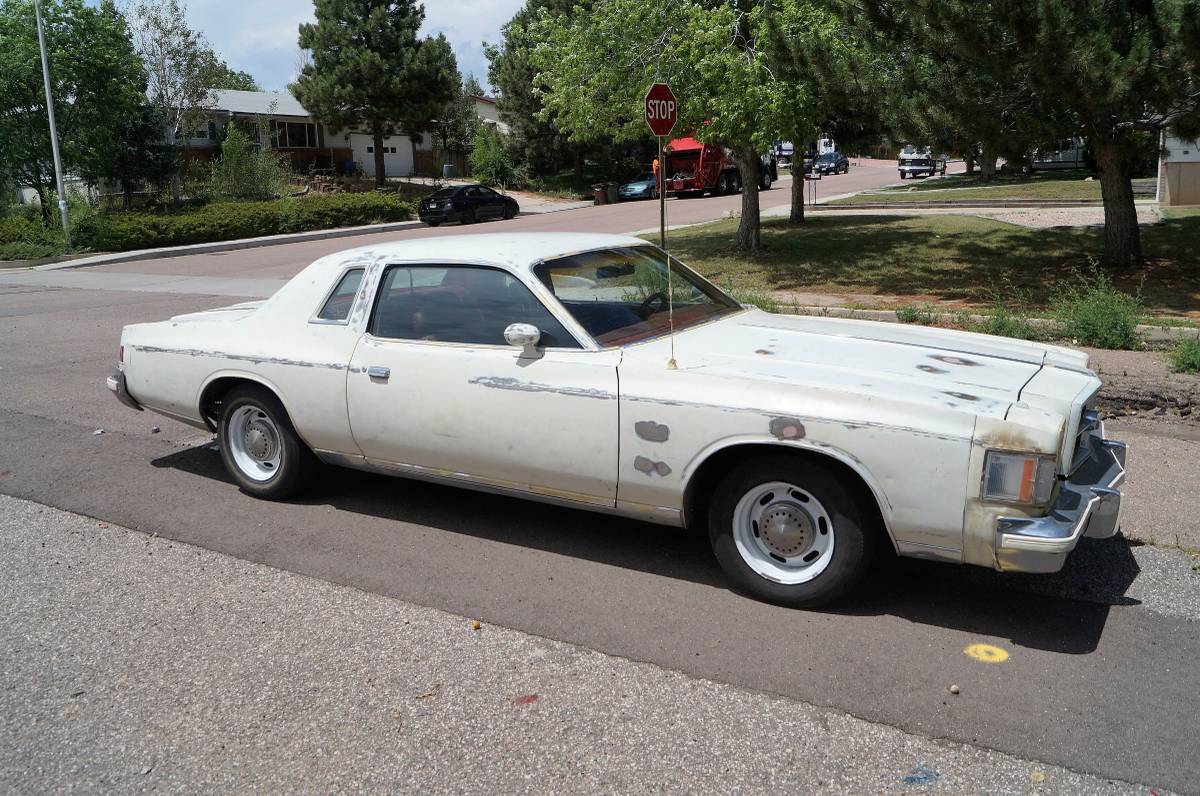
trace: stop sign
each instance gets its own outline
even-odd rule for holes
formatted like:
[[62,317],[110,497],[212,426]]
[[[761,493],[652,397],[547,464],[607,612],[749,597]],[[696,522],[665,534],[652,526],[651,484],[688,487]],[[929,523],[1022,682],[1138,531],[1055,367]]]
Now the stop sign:
[[666,136],[670,134],[677,121],[677,101],[669,86],[662,83],[655,83],[648,90],[645,96],[645,120],[651,131],[657,136]]

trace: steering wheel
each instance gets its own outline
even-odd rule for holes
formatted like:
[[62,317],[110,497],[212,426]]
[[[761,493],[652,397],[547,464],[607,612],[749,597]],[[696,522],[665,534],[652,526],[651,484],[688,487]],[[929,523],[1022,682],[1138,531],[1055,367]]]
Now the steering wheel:
[[[640,310],[643,315],[647,317],[655,312],[660,312],[668,306],[668,298],[665,293],[660,291],[650,295],[643,300],[640,305]],[[657,300],[659,306],[655,310],[653,306]]]

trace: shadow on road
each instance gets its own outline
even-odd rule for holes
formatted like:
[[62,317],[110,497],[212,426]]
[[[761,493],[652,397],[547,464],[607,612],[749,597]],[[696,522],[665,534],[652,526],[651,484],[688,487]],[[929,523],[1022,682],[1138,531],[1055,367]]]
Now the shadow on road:
[[[1136,605],[1139,601],[1123,596],[1140,571],[1124,537],[1102,540],[1083,539],[1061,573],[1038,576],[1000,573],[975,567],[963,567],[880,555],[861,585],[841,602],[822,610],[826,614],[852,616],[892,615],[914,623],[1008,639],[1017,646],[1068,654],[1085,654],[1096,650],[1112,606]],[[705,535],[641,522],[416,481],[328,467],[308,495],[291,503],[293,507],[324,506],[368,517],[415,524],[435,530],[504,543],[729,590],[729,586],[710,551]],[[172,469],[231,484],[217,452],[201,445],[153,460],[154,467]],[[358,550],[338,550],[348,556],[358,555]]]

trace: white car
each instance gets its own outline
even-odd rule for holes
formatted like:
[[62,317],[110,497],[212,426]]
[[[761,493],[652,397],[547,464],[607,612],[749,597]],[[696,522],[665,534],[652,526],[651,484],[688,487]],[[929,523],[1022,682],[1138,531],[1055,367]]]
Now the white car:
[[961,332],[853,320],[772,314],[739,303],[693,272],[640,238],[577,234],[507,234],[427,238],[354,249],[317,260],[268,300],[124,327],[119,368],[107,384],[122,402],[217,432],[223,463],[245,493],[275,500],[296,493],[323,463],[425,479],[707,531],[717,558],[736,586],[763,599],[796,606],[820,605],[846,592],[860,578],[876,546],[888,545],[901,555],[1029,572],[1056,572],[1081,536],[1110,537],[1117,530],[1125,446],[1106,439],[1092,402],[1101,384],[1082,353],[1051,346]]

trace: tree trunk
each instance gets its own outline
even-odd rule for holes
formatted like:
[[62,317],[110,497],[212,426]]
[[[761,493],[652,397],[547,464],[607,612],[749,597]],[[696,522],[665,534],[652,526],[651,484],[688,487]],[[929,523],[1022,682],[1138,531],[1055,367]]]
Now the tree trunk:
[[[183,167],[184,159],[178,156],[175,169],[172,172],[170,180],[170,192],[172,204],[178,205],[181,200],[181,171]],[[167,129],[167,144],[171,148],[172,152],[176,152],[176,146],[177,138],[175,128],[172,126]]]
[[1131,181],[1131,165],[1128,149],[1120,142],[1105,140],[1092,143],[1099,170],[1105,217],[1104,236],[1104,261],[1112,266],[1130,267],[1142,264],[1143,258],[1139,228]]
[[965,168],[965,173],[969,175],[974,174],[976,169],[976,162],[973,153],[969,152],[964,156]]
[[994,180],[996,176],[996,164],[997,158],[990,147],[985,146],[982,150],[980,155],[979,162],[981,174],[981,179],[986,182]]
[[572,144],[572,152],[573,180],[576,185],[582,185],[585,174],[585,160],[583,151],[581,145],[577,144]]
[[736,150],[736,160],[742,184],[742,202],[741,217],[736,237],[736,247],[743,252],[758,253],[761,248],[759,185],[761,163],[758,153],[750,148]]
[[52,225],[52,217],[46,196],[48,188],[39,180],[32,186],[37,194],[39,201],[39,208],[41,213],[43,225],[48,228]]
[[132,182],[125,180],[127,181],[122,181],[123,197],[124,208],[128,210],[132,209],[132,197],[133,193]]
[[803,223],[805,219],[804,198],[805,182],[803,172],[803,161],[798,169],[793,161],[792,168],[791,204],[789,218],[789,223]]
[[381,121],[374,119],[371,123],[371,127],[373,139],[375,174],[375,184],[377,188],[383,188],[386,183],[386,168],[383,147],[383,126]]

